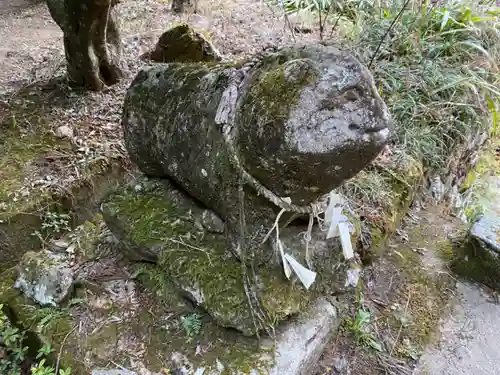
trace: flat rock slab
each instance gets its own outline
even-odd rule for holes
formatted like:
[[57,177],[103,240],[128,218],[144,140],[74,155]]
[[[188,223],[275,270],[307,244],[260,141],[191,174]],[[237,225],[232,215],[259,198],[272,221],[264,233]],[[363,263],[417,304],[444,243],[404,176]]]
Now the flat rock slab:
[[490,204],[482,217],[475,223],[471,229],[471,236],[477,240],[486,248],[500,255],[500,177],[495,177],[488,180],[488,189],[491,196]]
[[498,350],[500,342],[500,305],[493,302],[488,294],[475,285],[460,283],[457,288],[461,296],[458,304],[450,315],[444,318],[440,329],[442,337],[438,344],[425,351],[413,375],[500,375],[500,351]]
[[471,229],[468,239],[462,247],[456,250],[454,259],[451,265],[452,270],[460,275],[488,286],[495,289],[500,290],[500,177],[494,176],[487,179],[484,184],[488,186],[487,191],[482,199],[488,204],[482,216],[474,224]]
[[295,321],[283,326],[279,331],[276,344],[276,351],[277,361],[270,371],[270,375],[280,375],[284,374],[293,375],[301,375],[312,374],[317,362],[325,347],[338,328],[340,320],[337,314],[337,310],[327,300],[319,300],[306,314]]

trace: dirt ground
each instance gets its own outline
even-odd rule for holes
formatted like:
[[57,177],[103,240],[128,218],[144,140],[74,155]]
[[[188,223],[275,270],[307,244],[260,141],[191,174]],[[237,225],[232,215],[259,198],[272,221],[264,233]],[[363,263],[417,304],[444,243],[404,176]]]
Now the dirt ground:
[[[199,2],[196,15],[192,12],[178,16],[171,14],[169,2],[161,0],[124,0],[116,7],[121,23],[125,53],[124,59],[130,70],[129,79],[125,81],[125,85],[136,73],[139,56],[153,45],[158,35],[174,23],[183,20],[209,33],[212,40],[222,54],[229,59],[252,54],[269,45],[283,46],[295,40],[299,42],[317,38],[316,32],[302,34],[292,33],[286,25],[283,12],[270,6],[264,2],[248,0],[204,0]],[[63,66],[62,33],[52,20],[43,1],[35,0],[2,0],[0,7],[0,70],[0,87],[4,90],[17,88],[32,82],[49,78],[60,73]]]

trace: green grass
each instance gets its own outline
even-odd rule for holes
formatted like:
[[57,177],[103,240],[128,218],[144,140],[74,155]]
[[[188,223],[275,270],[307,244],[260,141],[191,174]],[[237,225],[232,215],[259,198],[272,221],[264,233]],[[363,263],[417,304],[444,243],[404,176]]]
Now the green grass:
[[365,17],[362,28],[355,28],[357,35],[353,35],[357,51],[363,51],[364,61],[372,61],[371,69],[382,96],[386,102],[396,123],[396,145],[415,158],[422,160],[425,168],[438,171],[449,166],[450,161],[471,139],[478,132],[496,129],[496,111],[500,94],[498,69],[495,62],[500,55],[499,10],[490,11],[476,4],[467,7],[467,3],[454,7],[431,8],[425,5],[418,8],[410,4],[388,34],[374,58],[374,54],[390,24],[403,6],[398,2],[389,8],[384,8],[381,15]]
[[[368,66],[374,77],[381,96],[387,104],[395,125],[389,161],[382,167],[374,165],[345,183],[342,191],[357,206],[373,212],[383,211],[384,202],[392,202],[399,194],[391,181],[408,180],[405,168],[396,165],[399,160],[415,160],[408,165],[419,164],[424,176],[439,174],[443,177],[471,167],[466,164],[471,153],[479,147],[477,140],[483,132],[490,136],[498,133],[498,117],[500,94],[500,74],[497,66],[500,61],[500,9],[491,2],[474,1],[455,3],[445,0],[434,6],[427,1],[405,0],[368,2],[364,0],[348,0],[341,3],[330,0],[287,0],[284,4],[288,14],[299,10],[312,12],[323,25],[323,37],[352,50]],[[388,178],[388,174],[396,178]]]
[[422,161],[426,167],[436,170],[447,167],[450,158],[456,150],[464,145],[471,134],[484,129],[496,130],[498,121],[498,99],[500,92],[497,62],[500,56],[500,9],[492,5],[465,2],[454,5],[450,2],[442,2],[438,8],[427,3],[419,4],[413,1],[407,3],[403,12],[399,14],[404,5],[401,0],[388,2],[380,1],[370,4],[363,0],[345,2],[341,5],[336,2],[311,0],[289,0],[285,5],[290,13],[299,9],[308,9],[329,19],[331,24],[336,24],[334,40],[355,49],[360,58],[370,67],[382,96],[388,105],[396,124],[396,146],[415,158]]

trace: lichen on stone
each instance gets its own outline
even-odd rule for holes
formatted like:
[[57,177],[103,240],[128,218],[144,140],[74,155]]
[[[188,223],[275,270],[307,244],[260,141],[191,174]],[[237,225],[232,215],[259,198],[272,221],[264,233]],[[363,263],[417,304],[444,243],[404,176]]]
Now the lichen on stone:
[[221,60],[221,55],[207,38],[202,34],[193,29],[191,26],[185,23],[181,23],[165,31],[160,37],[154,50],[144,56],[154,61],[166,63],[169,62],[182,62],[186,63],[193,62],[217,62]]
[[70,267],[69,260],[66,254],[59,254],[44,250],[40,252],[28,252],[24,255],[18,268],[19,274],[14,286],[19,289],[29,298],[43,306],[56,306],[67,298],[73,289],[73,272]]
[[[272,266],[260,267],[256,272],[256,281],[252,269],[245,269],[251,279],[245,280],[243,266],[238,260],[227,253],[224,237],[214,233],[206,233],[195,226],[168,196],[172,196],[161,182],[149,181],[141,184],[143,187],[139,193],[130,186],[111,196],[103,203],[103,211],[105,219],[111,228],[120,235],[120,239],[129,248],[125,251],[137,254],[156,253],[157,261],[168,279],[193,301],[208,311],[211,316],[223,327],[233,327],[248,335],[253,335],[259,330],[273,327],[279,322],[302,310],[313,294],[308,293],[298,282],[289,282],[283,278],[280,269]],[[259,297],[259,302],[263,309],[263,321],[256,320],[249,302],[255,292]],[[253,290],[245,290],[245,282],[248,288],[256,288]]]

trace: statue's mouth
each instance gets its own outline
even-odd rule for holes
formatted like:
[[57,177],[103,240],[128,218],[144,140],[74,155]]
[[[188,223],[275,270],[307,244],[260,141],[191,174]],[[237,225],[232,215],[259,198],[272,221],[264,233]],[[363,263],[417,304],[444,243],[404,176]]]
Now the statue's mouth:
[[390,136],[390,127],[386,124],[382,124],[367,128],[362,128],[356,124],[350,124],[349,129],[355,132],[361,132],[363,140],[367,142],[373,142],[378,144],[382,144],[387,142]]
[[367,141],[372,142],[376,144],[384,144],[388,142],[390,135],[390,131],[389,127],[385,126],[380,126],[382,127],[377,127],[366,129],[364,133],[363,138]]

